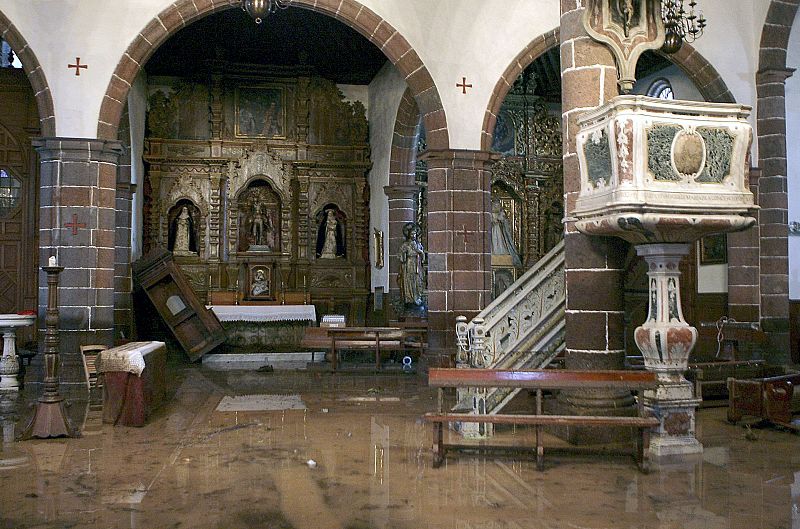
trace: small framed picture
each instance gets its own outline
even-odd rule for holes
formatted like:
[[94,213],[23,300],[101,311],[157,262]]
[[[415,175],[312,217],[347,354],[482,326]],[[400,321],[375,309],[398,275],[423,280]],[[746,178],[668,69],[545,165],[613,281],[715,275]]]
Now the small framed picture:
[[248,295],[249,299],[258,300],[268,300],[273,298],[272,293],[272,279],[271,268],[263,265],[250,266],[249,273],[249,282]]
[[717,234],[704,237],[700,240],[700,264],[702,265],[727,263],[727,238],[725,234]]

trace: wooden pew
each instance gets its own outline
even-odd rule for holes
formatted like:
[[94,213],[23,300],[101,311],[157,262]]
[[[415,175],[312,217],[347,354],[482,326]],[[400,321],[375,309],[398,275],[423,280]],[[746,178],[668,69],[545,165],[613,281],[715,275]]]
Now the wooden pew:
[[[531,425],[535,426],[537,469],[542,470],[544,466],[543,426],[631,427],[637,431],[635,458],[640,470],[646,473],[649,469],[649,446],[650,430],[659,425],[659,420],[644,409],[640,397],[637,417],[610,416],[545,415],[542,409],[542,390],[554,390],[577,389],[583,390],[602,389],[637,391],[656,388],[658,384],[655,373],[644,371],[577,371],[555,370],[508,370],[431,368],[429,372],[429,386],[438,388],[438,408],[436,413],[428,413],[423,416],[424,421],[433,423],[434,433],[433,445],[434,467],[440,466],[443,462],[448,449],[468,447],[454,444],[445,445],[443,438],[444,423],[454,422]],[[519,388],[536,391],[536,410],[534,414],[516,415],[505,414],[479,415],[464,413],[443,412],[443,388],[464,388],[468,387],[498,387]]]
[[800,426],[792,422],[792,416],[800,407],[800,392],[795,393],[794,386],[800,384],[800,374],[785,375],[758,379],[746,380],[728,379],[729,405],[727,416],[728,420],[735,425],[744,416],[754,416],[781,426],[799,430]]

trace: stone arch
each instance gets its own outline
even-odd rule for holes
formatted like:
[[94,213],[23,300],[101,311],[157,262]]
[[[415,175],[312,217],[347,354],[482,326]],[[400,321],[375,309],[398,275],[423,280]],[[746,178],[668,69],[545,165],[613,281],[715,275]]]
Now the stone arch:
[[[423,114],[426,126],[428,143],[433,149],[449,149],[449,137],[446,118],[440,96],[430,73],[408,41],[393,27],[379,16],[356,0],[296,0],[293,5],[331,16],[353,28],[378,46],[404,77]],[[215,12],[237,7],[240,2],[215,0],[177,0],[148,23],[128,47],[113,73],[101,105],[98,123],[97,138],[116,139],[118,126],[126,97],[132,83],[146,61],[159,46],[178,31],[192,22]]]
[[786,123],[786,96],[785,81],[794,73],[786,64],[790,36],[800,4],[800,0],[772,0],[761,33],[758,70],[756,74],[757,108],[757,125],[760,167],[762,172],[758,180],[759,203],[761,207],[759,214],[759,225],[761,241],[759,245],[760,265],[760,312],[759,317],[763,329],[770,337],[770,349],[777,352],[775,357],[767,360],[783,363],[789,361],[789,291],[788,234],[788,186]]
[[420,132],[421,113],[409,87],[403,95],[398,108],[392,142],[389,176],[389,185],[385,190],[388,200],[388,258],[389,278],[388,287],[392,299],[400,294],[397,279],[399,268],[398,256],[400,245],[404,242],[403,229],[406,223],[416,221],[414,209],[414,200],[417,190],[415,183],[418,140]]
[[56,129],[54,107],[52,95],[43,70],[34,52],[11,21],[0,11],[0,38],[8,43],[22,63],[25,72],[34,92],[39,115],[41,135],[45,137],[56,137]]
[[[516,80],[529,65],[548,50],[560,45],[560,29],[556,28],[535,38],[520,52],[506,69],[496,84],[485,113],[481,139],[481,148],[487,151],[491,149],[494,129],[501,106]],[[684,43],[679,52],[671,55],[661,54],[678,67],[690,78],[707,101],[723,103],[734,103],[735,99],[717,70],[698,52],[689,44]]]

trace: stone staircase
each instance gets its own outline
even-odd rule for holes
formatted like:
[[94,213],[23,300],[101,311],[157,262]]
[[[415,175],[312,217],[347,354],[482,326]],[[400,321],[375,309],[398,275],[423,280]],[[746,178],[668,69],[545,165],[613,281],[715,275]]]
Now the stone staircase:
[[[456,329],[458,348],[456,359],[457,367],[462,368],[518,369],[536,369],[546,367],[564,348],[565,320],[564,316],[565,304],[564,247],[563,240],[479,314],[469,322],[462,316],[457,319]],[[454,410],[493,414],[498,413],[520,391],[506,388],[470,388],[459,391],[457,404]],[[489,435],[491,425],[464,423],[459,430],[466,436],[475,437]]]

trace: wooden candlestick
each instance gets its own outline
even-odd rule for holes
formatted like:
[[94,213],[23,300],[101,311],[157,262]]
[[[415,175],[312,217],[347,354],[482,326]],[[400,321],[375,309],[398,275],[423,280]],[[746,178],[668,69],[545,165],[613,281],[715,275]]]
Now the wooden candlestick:
[[44,391],[41,397],[37,400],[33,417],[20,436],[20,441],[32,438],[69,437],[80,437],[80,432],[71,425],[64,408],[64,399],[59,393],[59,357],[60,341],[59,328],[58,289],[59,275],[65,268],[60,266],[46,266],[41,268],[47,273],[48,291],[48,302],[46,310],[44,347],[45,367]]

